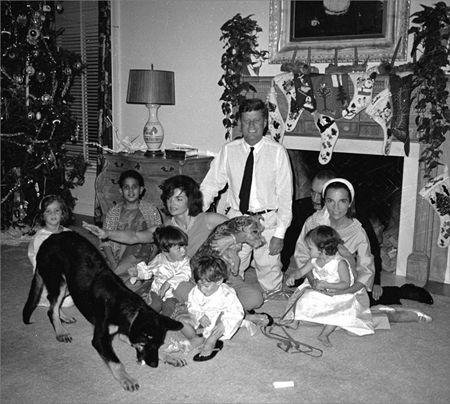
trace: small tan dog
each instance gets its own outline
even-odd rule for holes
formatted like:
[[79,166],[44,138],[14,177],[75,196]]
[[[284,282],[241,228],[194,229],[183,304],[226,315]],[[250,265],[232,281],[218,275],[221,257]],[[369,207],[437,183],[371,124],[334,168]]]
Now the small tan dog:
[[[262,246],[266,242],[262,234],[264,227],[260,221],[262,216],[256,215],[254,216],[239,216],[226,221],[215,228],[204,243],[200,247],[191,259],[191,264],[203,256],[216,256],[221,258],[227,263],[229,271],[234,275],[238,273],[240,261],[238,254],[244,242],[255,248]],[[242,242],[233,244],[222,251],[218,251],[210,246],[213,242],[225,236],[231,235],[236,238],[239,234],[239,240],[245,239]]]

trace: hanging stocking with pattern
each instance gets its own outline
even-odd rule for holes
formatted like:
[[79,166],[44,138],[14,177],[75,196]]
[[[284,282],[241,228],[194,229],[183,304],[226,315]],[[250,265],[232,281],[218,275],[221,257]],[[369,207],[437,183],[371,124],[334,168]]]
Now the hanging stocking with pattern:
[[377,73],[370,69],[365,72],[356,72],[348,73],[352,81],[354,90],[354,95],[347,108],[342,111],[343,118],[348,119],[352,119],[360,112],[364,109],[371,103],[374,83]]
[[373,120],[381,126],[383,133],[384,140],[383,145],[382,153],[389,156],[392,139],[392,135],[391,131],[389,127],[389,123],[392,117],[392,108],[391,95],[390,90],[386,89],[381,92],[375,97],[370,105],[365,110],[366,114],[370,116]]
[[440,220],[440,229],[438,242],[438,246],[444,248],[448,247],[450,244],[450,180],[448,170],[448,166],[445,166],[444,172],[428,182],[420,192],[420,195],[429,202],[439,216]]
[[294,83],[296,92],[296,96],[297,104],[302,108],[312,113],[316,110],[316,102],[313,89],[311,78],[308,74],[302,74],[294,73]]
[[277,96],[273,80],[271,87],[267,97],[269,116],[268,128],[272,138],[282,144],[285,130],[284,122],[278,107]]
[[409,124],[409,117],[411,101],[412,81],[413,77],[411,73],[403,77],[393,74],[389,76],[390,91],[392,95],[393,115],[391,126],[392,133],[396,138],[404,143],[404,150],[407,157],[410,149]]
[[319,163],[324,165],[328,163],[331,159],[333,150],[339,135],[339,130],[335,120],[332,117],[315,112],[313,114],[314,122],[320,133],[321,137],[321,148],[319,154]]
[[274,82],[284,95],[286,99],[288,108],[286,120],[285,125],[285,129],[287,133],[293,131],[296,126],[301,114],[303,110],[297,101],[297,97],[296,92],[294,81],[294,74],[290,72],[280,74],[274,77]]

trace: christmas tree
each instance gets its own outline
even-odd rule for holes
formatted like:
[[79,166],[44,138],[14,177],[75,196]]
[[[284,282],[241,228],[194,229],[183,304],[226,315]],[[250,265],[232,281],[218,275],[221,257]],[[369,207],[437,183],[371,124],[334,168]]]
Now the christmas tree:
[[66,142],[77,142],[80,129],[70,110],[72,100],[70,89],[75,77],[83,73],[84,67],[80,56],[57,46],[57,37],[63,33],[63,29],[55,30],[55,16],[63,11],[62,2],[40,1],[1,1],[1,168],[2,180],[1,221],[2,229],[14,226],[26,231],[36,218],[40,202],[45,195],[60,194],[72,210],[76,202],[70,190],[84,182],[84,174],[87,165],[82,156],[68,156],[65,148]]

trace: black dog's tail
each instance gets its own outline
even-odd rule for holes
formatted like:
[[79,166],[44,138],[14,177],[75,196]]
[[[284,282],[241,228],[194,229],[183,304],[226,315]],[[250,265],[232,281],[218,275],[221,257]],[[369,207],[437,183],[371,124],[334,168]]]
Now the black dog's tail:
[[30,290],[27,301],[24,307],[22,315],[23,321],[26,324],[30,324],[30,318],[32,314],[36,308],[40,299],[44,285],[42,278],[36,270],[31,285]]

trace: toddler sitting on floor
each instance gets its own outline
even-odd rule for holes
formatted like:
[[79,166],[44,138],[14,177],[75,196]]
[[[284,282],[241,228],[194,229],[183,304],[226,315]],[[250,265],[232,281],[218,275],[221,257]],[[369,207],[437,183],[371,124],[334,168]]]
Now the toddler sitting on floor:
[[156,311],[169,317],[173,314],[177,301],[173,294],[173,290],[175,290],[181,282],[190,280],[191,274],[189,259],[186,254],[186,248],[188,241],[188,236],[180,229],[174,226],[169,225],[158,227],[154,233],[154,240],[161,252],[147,265],[142,261],[135,267],[129,269],[128,272],[131,277],[130,281],[134,284],[136,280],[149,280],[153,277],[150,294],[150,299],[146,299],[150,306]]

